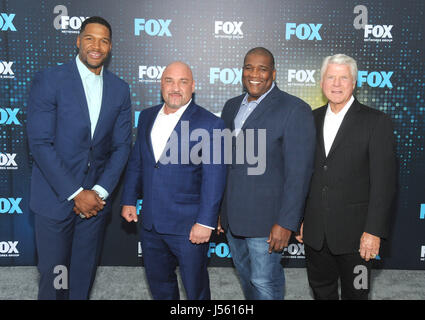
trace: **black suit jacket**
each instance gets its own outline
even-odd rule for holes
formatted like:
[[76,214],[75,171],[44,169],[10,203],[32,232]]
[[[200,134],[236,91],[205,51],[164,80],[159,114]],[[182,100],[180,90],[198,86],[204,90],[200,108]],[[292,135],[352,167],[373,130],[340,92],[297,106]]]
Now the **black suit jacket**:
[[361,104],[356,99],[345,116],[327,157],[324,150],[323,127],[327,105],[313,111],[315,119],[317,136],[314,171],[307,200],[304,221],[304,243],[317,250],[321,250],[325,238],[332,253],[337,254],[353,253],[358,252],[361,237],[363,232],[384,238],[388,238],[390,211],[396,188],[396,163],[394,149],[394,137],[391,121],[384,113]]

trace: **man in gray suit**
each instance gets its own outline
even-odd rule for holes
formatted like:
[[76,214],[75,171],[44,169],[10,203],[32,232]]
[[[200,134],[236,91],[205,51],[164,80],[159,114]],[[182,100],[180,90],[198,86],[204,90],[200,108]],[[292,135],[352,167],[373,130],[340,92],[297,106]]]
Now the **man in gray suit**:
[[[285,281],[284,272],[280,263],[283,248],[287,246],[292,232],[298,231],[309,183],[312,173],[315,142],[315,130],[312,112],[308,104],[296,97],[279,90],[274,82],[276,75],[273,55],[269,50],[259,47],[251,50],[245,55],[242,80],[247,93],[231,99],[226,102],[221,115],[227,128],[234,132],[235,136],[232,141],[232,163],[228,168],[226,191],[222,203],[218,233],[225,231],[232,254],[233,261],[239,274],[245,297],[249,299],[283,299],[283,292]],[[237,161],[243,146],[246,156],[264,150],[265,169],[250,175],[249,161]],[[245,135],[246,141],[241,143]],[[248,139],[253,134],[254,139]]]

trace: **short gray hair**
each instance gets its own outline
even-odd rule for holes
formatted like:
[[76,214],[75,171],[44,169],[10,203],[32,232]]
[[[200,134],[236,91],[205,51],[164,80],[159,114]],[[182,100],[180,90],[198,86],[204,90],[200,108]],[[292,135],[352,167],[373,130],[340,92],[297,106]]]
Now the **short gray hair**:
[[358,81],[357,80],[357,76],[358,70],[356,60],[351,57],[344,54],[336,54],[332,56],[328,56],[323,60],[321,70],[321,81],[323,78],[323,76],[329,64],[333,64],[348,65],[350,69],[354,82]]

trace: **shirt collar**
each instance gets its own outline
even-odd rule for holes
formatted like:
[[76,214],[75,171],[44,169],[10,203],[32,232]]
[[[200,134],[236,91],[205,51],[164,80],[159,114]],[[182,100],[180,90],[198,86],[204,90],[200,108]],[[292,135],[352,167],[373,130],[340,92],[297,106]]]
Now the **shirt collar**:
[[103,67],[102,65],[101,71],[99,75],[94,74],[93,72],[88,69],[86,65],[85,66],[81,60],[80,59],[78,54],[76,57],[76,62],[79,73],[82,79],[84,79],[90,76],[97,76],[102,77],[103,75]]
[[258,100],[255,100],[248,102],[248,98],[249,94],[247,93],[244,98],[242,102],[242,105],[247,105],[249,103],[255,103],[257,105],[264,99],[271,90],[275,87],[275,83],[273,81],[271,88],[257,99]]
[[167,114],[166,115],[164,111],[165,103],[164,104],[161,109],[159,113],[159,115],[163,116],[167,116],[172,115],[177,117],[180,118],[189,105],[192,101],[192,99],[190,99],[188,103],[185,105],[181,107],[176,111],[173,113]]
[[341,117],[343,118],[348,111],[354,101],[354,96],[352,95],[350,99],[347,103],[337,114],[333,113],[328,102],[327,112],[326,110],[326,116],[334,116]]

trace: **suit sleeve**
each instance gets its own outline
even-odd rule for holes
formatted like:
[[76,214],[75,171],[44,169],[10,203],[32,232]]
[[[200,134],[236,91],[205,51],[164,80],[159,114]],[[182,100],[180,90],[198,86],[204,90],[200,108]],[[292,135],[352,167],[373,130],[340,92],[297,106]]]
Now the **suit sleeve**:
[[314,119],[311,109],[308,105],[304,104],[295,106],[291,109],[291,113],[283,126],[283,131],[282,148],[284,172],[283,192],[281,200],[281,207],[277,221],[277,224],[294,232],[298,230],[300,222],[303,216],[305,202],[313,170],[314,155],[316,138]]
[[[217,225],[218,212],[224,191],[226,178],[226,166],[224,162],[224,148],[223,137],[220,135],[214,135],[214,129],[218,129],[220,134],[225,127],[224,123],[221,119],[217,119],[213,126],[209,129],[209,144],[205,145],[210,148],[209,159],[202,158],[202,177],[200,205],[198,215],[196,222],[200,224],[215,228]],[[220,157],[217,157],[219,153]]]
[[50,81],[45,73],[37,73],[33,81],[29,95],[27,119],[27,130],[29,147],[36,164],[40,169],[50,186],[55,192],[60,200],[64,201],[76,191],[80,186],[80,184],[71,173],[71,170],[65,165],[63,161],[58,155],[55,148],[56,125],[57,107],[54,86],[54,79]]
[[111,145],[111,153],[105,166],[105,170],[99,178],[96,184],[100,185],[110,194],[112,193],[118,182],[122,172],[127,162],[131,147],[131,103],[129,87],[126,85],[124,97],[119,114],[115,122],[113,129]]
[[139,115],[138,129],[138,133],[136,141],[132,149],[125,174],[123,190],[122,194],[121,205],[127,205],[136,206],[137,200],[143,197],[143,186],[142,179],[143,167],[141,151],[141,139],[143,139],[142,130],[142,124],[143,112]]
[[369,161],[370,183],[369,205],[365,229],[364,231],[373,235],[383,238],[387,238],[388,234],[390,216],[392,203],[396,190],[396,169],[395,146],[393,130],[391,122],[387,115],[382,115],[379,119],[371,136],[369,144]]

